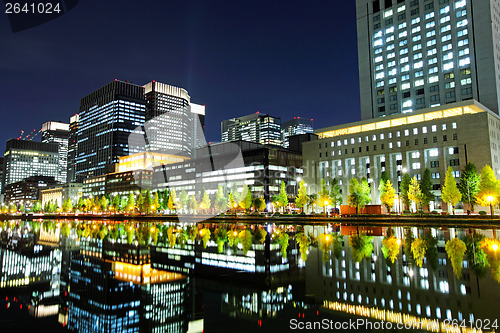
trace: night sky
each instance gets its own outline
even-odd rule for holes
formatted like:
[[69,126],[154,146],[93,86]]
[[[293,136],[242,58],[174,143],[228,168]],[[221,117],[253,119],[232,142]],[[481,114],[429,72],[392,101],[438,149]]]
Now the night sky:
[[298,116],[313,118],[318,128],[360,120],[356,36],[355,1],[326,0],[322,1],[245,1],[235,0],[221,1],[83,0],[69,12],[51,21],[27,30],[13,33],[3,6],[0,15],[0,103],[1,109],[0,153],[4,150],[6,140],[19,136],[21,130],[30,131],[41,128],[43,121],[54,120],[68,122],[71,115],[77,113],[81,98],[116,78],[142,85],[150,81],[155,80],[188,89],[192,102],[206,105],[206,128],[208,141],[220,141],[220,122],[228,118],[246,115],[258,111],[281,117],[282,121]]

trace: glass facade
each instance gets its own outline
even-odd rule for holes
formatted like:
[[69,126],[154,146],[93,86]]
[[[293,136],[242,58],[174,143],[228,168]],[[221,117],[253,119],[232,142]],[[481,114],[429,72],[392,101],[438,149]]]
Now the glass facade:
[[281,136],[281,119],[257,112],[257,113],[246,116],[226,120],[221,123],[221,138],[222,142],[235,141],[240,140],[253,142],[263,144],[278,145],[282,145]]
[[81,101],[77,134],[76,175],[76,180],[80,181],[90,176],[102,175],[113,171],[113,164],[118,162],[119,157],[128,155],[142,151],[144,147],[130,146],[128,140],[130,133],[145,134],[141,128],[145,120],[145,111],[144,88],[130,83],[116,80],[85,97]]

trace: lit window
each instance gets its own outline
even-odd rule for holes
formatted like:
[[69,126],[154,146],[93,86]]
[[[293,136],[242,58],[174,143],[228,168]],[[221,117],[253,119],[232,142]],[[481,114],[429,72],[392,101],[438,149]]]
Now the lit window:
[[471,84],[471,78],[465,78],[467,79],[462,79],[461,81],[461,85],[464,85]]
[[430,157],[434,157],[438,156],[438,149],[434,148],[436,149],[430,149],[429,151],[429,155]]
[[431,22],[426,23],[426,29],[427,29],[431,28],[435,26],[435,22],[433,21]]
[[398,25],[398,29],[401,29],[406,28],[407,25],[406,22],[404,22]]
[[413,152],[412,154],[412,158],[420,158],[420,153],[418,152]]
[[451,40],[451,34],[450,34],[443,36],[441,39],[441,40],[443,43],[447,41]]
[[398,36],[398,38],[402,38],[407,36],[407,31],[402,31],[404,32],[400,32]]
[[451,60],[451,62],[445,63],[443,66],[443,70],[446,71],[454,68],[454,64]]
[[418,61],[420,62],[416,62],[414,65],[414,68],[418,69],[423,67],[423,61]]
[[427,41],[427,47],[429,47],[436,44],[436,39],[432,39],[432,40]]
[[455,6],[456,9],[464,7],[466,4],[466,0],[460,0],[462,1],[458,1]]
[[388,34],[395,32],[394,31],[394,27],[389,27],[391,28],[386,29],[385,33]]
[[382,31],[378,31],[378,32],[374,34],[374,38],[378,38],[382,36]]
[[459,65],[460,67],[470,64],[470,58],[468,57],[464,58],[459,60]]
[[465,20],[462,20],[458,22],[457,23],[457,28],[464,26],[466,26],[468,24],[468,20],[467,19],[463,19]]
[[378,63],[376,62],[381,62],[383,59],[383,57],[381,56],[379,56],[375,58],[375,62]]
[[409,89],[410,89],[411,86],[410,83],[403,83],[401,86],[402,90]]
[[441,14],[449,13],[450,9],[450,7],[448,6],[441,8],[440,13]]
[[421,31],[421,30],[420,26],[416,26],[418,27],[414,27],[411,32],[413,34],[414,34]]
[[397,12],[400,12],[405,10],[406,6],[404,5],[400,7],[397,9]]
[[434,12],[429,12],[431,13],[427,13],[425,16],[425,18],[426,20],[434,17],[434,15],[435,17]]
[[386,18],[392,15],[393,15],[393,10],[391,9],[387,10],[384,12],[384,18]]
[[401,68],[401,72],[406,72],[410,70],[410,66],[408,65],[406,65]]
[[430,30],[432,31],[428,31],[426,34],[426,37],[429,38],[433,36],[435,36],[436,33],[435,30]]
[[432,76],[430,77],[429,78],[429,83],[434,83],[439,81],[439,80],[438,76]]
[[404,130],[404,135],[407,136],[409,135],[409,130],[407,129]]
[[457,124],[458,123],[454,122],[452,124],[452,129],[456,129],[457,128]]
[[412,163],[412,169],[417,170],[415,169],[420,169],[420,163],[416,162],[417,163]]
[[418,128],[414,128],[413,131],[413,135],[418,135]]

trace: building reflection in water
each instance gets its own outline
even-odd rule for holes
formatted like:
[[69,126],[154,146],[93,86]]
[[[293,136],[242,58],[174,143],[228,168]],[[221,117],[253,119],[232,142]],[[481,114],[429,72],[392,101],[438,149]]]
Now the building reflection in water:
[[[471,321],[479,326],[486,319],[492,323],[498,318],[497,302],[500,297],[500,285],[489,275],[479,278],[470,267],[466,256],[464,257],[462,275],[460,279],[456,278],[445,250],[445,242],[454,237],[462,238],[469,233],[470,229],[440,228],[427,228],[423,229],[409,228],[415,236],[431,235],[437,239],[437,266],[430,263],[429,258],[425,258],[422,267],[418,267],[401,249],[399,257],[394,263],[384,259],[382,251],[382,234],[373,237],[373,252],[369,258],[356,262],[353,258],[352,249],[349,245],[348,236],[343,236],[341,256],[337,259],[331,254],[326,262],[322,259],[323,253],[317,248],[312,248],[307,260],[306,271],[306,288],[308,294],[314,294],[317,302],[321,302],[326,309],[362,317],[370,317],[374,319],[396,322],[405,322],[412,321],[423,324],[424,330],[445,331],[445,319],[466,320],[466,326],[471,327]],[[404,239],[402,228],[395,228],[398,238]],[[323,228],[316,227],[315,234],[323,233]],[[314,229],[306,227],[311,235]],[[475,230],[480,233],[489,233],[482,230]],[[368,228],[372,231],[378,228]]]
[[71,258],[71,274],[68,307],[68,314],[67,325],[69,329],[80,332],[187,332],[186,310],[187,290],[188,277],[184,275],[152,269],[149,260],[149,256],[139,247],[92,239],[81,238],[81,252]]

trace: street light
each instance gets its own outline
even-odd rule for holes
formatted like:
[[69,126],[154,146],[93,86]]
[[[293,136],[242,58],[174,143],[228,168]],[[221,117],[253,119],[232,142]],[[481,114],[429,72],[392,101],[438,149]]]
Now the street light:
[[491,216],[493,217],[493,213],[492,202],[496,199],[491,195],[489,195],[486,197],[486,201],[489,203],[490,207]]
[[497,252],[498,246],[497,244],[493,244],[492,247],[492,248],[495,252],[496,250]]

